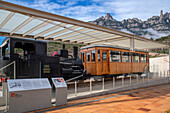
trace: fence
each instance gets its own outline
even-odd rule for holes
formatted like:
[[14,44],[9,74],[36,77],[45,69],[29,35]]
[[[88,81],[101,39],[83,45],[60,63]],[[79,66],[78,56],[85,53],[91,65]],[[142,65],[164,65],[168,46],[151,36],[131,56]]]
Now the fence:
[[170,72],[168,71],[164,72],[150,73],[139,75],[135,74],[131,74],[126,77],[122,76],[121,76],[117,78],[114,77],[109,79],[107,78],[103,78],[98,81],[93,82],[95,81],[92,79],[88,79],[90,80],[82,82],[78,81],[70,82],[67,83],[68,87],[68,99],[90,95],[93,95],[110,91],[114,92],[128,90],[138,88],[146,87],[163,84],[170,83]]
[[[5,103],[7,107],[7,99],[6,101],[8,93],[7,88],[7,86],[5,82],[3,83],[1,83],[5,80],[4,79],[10,78],[6,76],[3,72],[4,69],[8,68],[13,65],[13,75],[15,80],[16,76],[16,62],[14,61],[9,64],[5,66],[0,69],[0,106],[5,105]],[[2,86],[3,84],[3,88]]]

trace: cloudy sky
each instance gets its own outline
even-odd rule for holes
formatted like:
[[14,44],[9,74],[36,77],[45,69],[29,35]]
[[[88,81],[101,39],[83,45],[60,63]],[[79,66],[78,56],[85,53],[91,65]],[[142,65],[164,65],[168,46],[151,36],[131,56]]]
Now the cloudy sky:
[[21,5],[37,9],[57,14],[76,19],[84,21],[87,21],[94,20],[99,17],[103,15],[105,17],[106,13],[110,13],[115,19],[119,20],[136,17],[140,19],[145,20],[149,17],[153,16],[154,15],[159,15],[161,9],[165,12],[170,12],[170,0],[6,0],[4,1],[10,2]]
[[165,14],[165,12],[170,12],[170,8],[169,3],[170,5],[170,0],[122,0],[3,0],[5,1],[33,8],[60,15],[80,20],[85,21],[89,21],[94,20],[99,17],[104,15],[105,17],[106,13],[110,13],[113,17],[115,19],[120,20],[120,21],[124,19],[137,17],[138,18],[142,20],[145,20],[155,15],[159,15],[160,14],[160,10],[163,10]]

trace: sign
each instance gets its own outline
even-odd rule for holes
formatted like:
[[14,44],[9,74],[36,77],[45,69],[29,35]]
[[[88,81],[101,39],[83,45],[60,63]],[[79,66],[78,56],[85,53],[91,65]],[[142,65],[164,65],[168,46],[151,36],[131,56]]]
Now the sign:
[[44,65],[43,72],[44,73],[48,73],[49,74],[51,70],[50,69],[50,65]]
[[63,77],[59,77],[57,78],[52,78],[52,80],[56,88],[63,87],[67,87],[67,83],[66,85],[64,78],[63,80]]
[[44,89],[51,88],[51,86],[47,78],[41,78],[39,79],[13,79],[7,80],[9,92],[18,91],[29,90],[40,89]]

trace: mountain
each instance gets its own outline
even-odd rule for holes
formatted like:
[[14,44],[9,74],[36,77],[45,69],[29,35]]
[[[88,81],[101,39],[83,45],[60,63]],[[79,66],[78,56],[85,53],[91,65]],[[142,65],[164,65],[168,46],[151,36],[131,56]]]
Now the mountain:
[[161,37],[164,36],[170,35],[170,13],[166,12],[164,15],[162,10],[161,9],[160,16],[154,16],[150,18],[149,18],[145,21],[143,21],[137,18],[129,19],[125,19],[121,21],[118,21],[115,19],[108,13],[107,14],[104,18],[104,16],[102,16],[94,21],[90,21],[90,23],[91,23],[101,26],[107,27],[113,29],[119,30],[124,32],[131,33],[136,35],[145,37],[150,39],[151,38],[156,39]]

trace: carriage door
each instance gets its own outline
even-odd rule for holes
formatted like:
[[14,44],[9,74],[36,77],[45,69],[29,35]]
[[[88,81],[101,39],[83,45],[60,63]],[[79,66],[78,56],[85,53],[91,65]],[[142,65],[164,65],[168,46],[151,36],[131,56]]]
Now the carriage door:
[[109,66],[109,64],[108,61],[109,63],[108,58],[108,53],[107,55],[108,51],[106,50],[102,50],[102,74],[108,74]]

